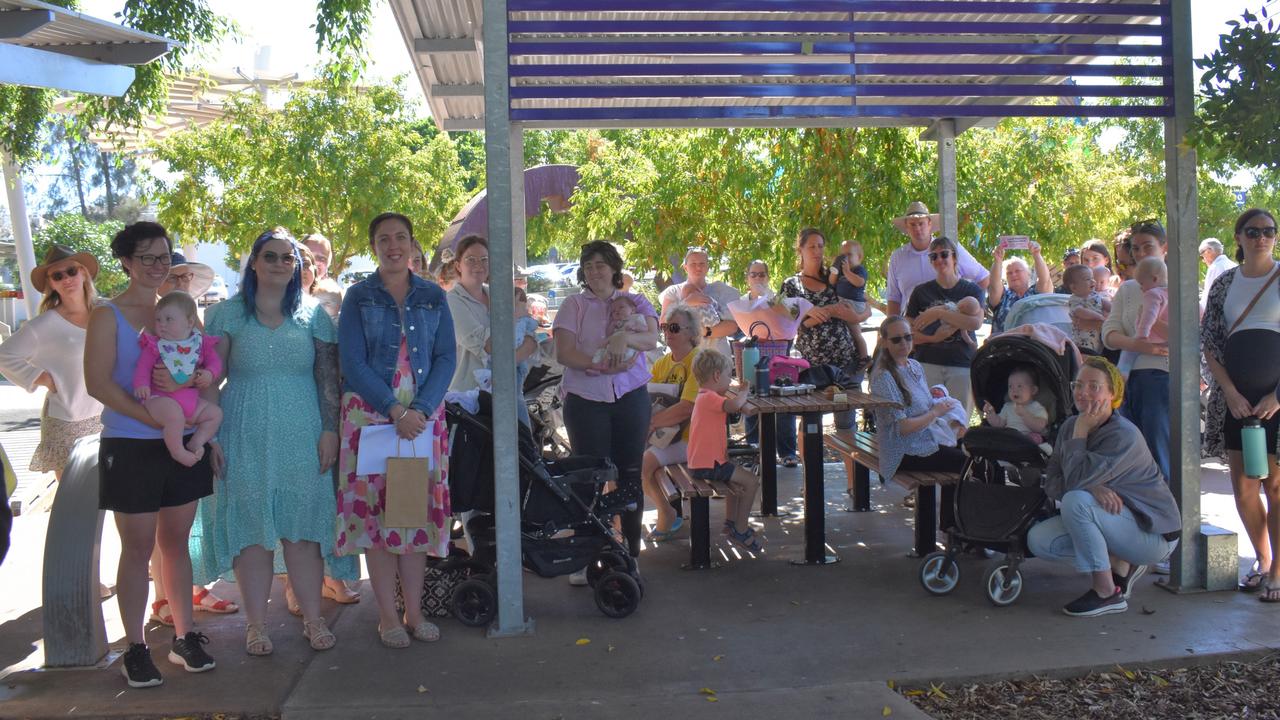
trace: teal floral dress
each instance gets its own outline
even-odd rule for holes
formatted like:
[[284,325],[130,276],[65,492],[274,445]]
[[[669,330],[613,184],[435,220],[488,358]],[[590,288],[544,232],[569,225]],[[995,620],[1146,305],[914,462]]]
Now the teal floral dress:
[[210,510],[215,516],[211,536],[203,539],[202,563],[208,568],[212,561],[219,575],[226,573],[241,550],[254,544],[275,551],[283,540],[317,542],[326,560],[331,577],[357,579],[359,566],[351,559],[333,557],[335,497],[331,473],[320,473],[316,446],[322,430],[319,401],[314,372],[315,342],[336,343],[336,327],[319,302],[304,297],[298,310],[276,329],[267,328],[252,315],[246,316],[243,298],[238,295],[209,309],[206,321],[207,333],[229,338],[228,377],[220,398],[224,419],[218,434],[227,462],[224,480],[216,482]]

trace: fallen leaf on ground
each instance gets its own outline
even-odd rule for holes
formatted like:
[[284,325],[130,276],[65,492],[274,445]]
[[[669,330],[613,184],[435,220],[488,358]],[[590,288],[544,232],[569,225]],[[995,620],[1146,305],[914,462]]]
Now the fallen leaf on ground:
[[579,646],[590,644],[591,640],[584,637],[577,640],[575,644]]
[[704,687],[699,690],[700,694],[712,696],[716,695],[716,691],[706,687]]
[[891,715],[892,711],[890,707],[886,705],[882,711],[882,716],[887,717]]
[[713,658],[714,661],[721,661],[724,657],[724,655],[715,655]]
[[424,686],[423,685],[419,685],[417,689],[417,692],[421,694],[422,693],[426,693],[430,691]]

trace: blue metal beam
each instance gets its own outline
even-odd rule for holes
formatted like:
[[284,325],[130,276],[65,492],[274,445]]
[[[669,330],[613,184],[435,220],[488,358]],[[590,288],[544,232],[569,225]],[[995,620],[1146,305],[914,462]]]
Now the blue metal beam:
[[887,21],[840,20],[560,20],[510,21],[508,31],[515,34],[652,33],[768,33],[807,34],[893,33],[955,35],[960,34],[998,35],[1002,34],[1120,36],[1162,36],[1162,28],[1157,25],[1131,25],[1120,23],[1020,22]]
[[[800,12],[873,12],[898,13],[1058,14],[1103,16],[1166,17],[1169,13],[1167,6],[1156,4],[1145,5],[1132,3],[1108,4],[1069,2],[950,1],[924,0],[699,0],[696,10],[704,12],[762,12],[777,11]],[[512,0],[508,6],[510,12],[665,12],[692,10],[688,0]]]
[[742,42],[729,38],[723,41],[702,37],[694,41],[633,41],[629,36],[620,36],[606,41],[591,41],[577,42],[569,40],[510,42],[510,56],[565,55],[660,55],[739,54],[743,55],[788,54],[793,55],[814,54],[971,55],[1003,55],[1105,57],[1168,57],[1168,51],[1164,46],[1151,44],[1124,44],[961,42],[828,42],[804,43],[797,41],[780,41]]
[[1023,106],[991,105],[842,105],[838,106],[764,106],[593,108],[511,109],[511,120],[523,122],[551,121],[569,124],[588,121],[637,120],[675,121],[693,119],[716,120],[764,120],[788,118],[809,118],[813,119],[862,117],[867,118],[1012,117],[1168,117],[1173,113],[1170,105],[1132,106],[1075,106],[1045,105]]
[[626,98],[705,98],[822,97],[1142,97],[1172,98],[1172,87],[1163,85],[1050,85],[1004,84],[998,85],[946,84],[801,84],[732,84],[720,85],[698,84],[673,85],[529,85],[513,86],[510,90],[511,100],[544,99]]
[[684,76],[788,76],[807,77],[836,75],[847,76],[1057,76],[1122,77],[1158,77],[1167,73],[1167,67],[1160,65],[1087,65],[1053,64],[945,63],[771,63],[749,64],[724,63],[620,64],[567,64],[510,65],[510,77],[575,77],[598,76],[653,77]]

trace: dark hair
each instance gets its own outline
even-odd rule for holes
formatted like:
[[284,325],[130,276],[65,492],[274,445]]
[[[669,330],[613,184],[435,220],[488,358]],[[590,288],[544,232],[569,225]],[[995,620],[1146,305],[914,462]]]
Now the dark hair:
[[404,223],[409,232],[410,238],[413,241],[413,228],[412,221],[406,216],[402,214],[393,212],[385,212],[378,215],[370,222],[368,234],[371,248],[374,243],[374,239],[378,226],[384,222],[390,220],[398,220]]
[[1112,268],[1112,255],[1105,242],[1099,239],[1092,239],[1085,242],[1080,248],[1081,254],[1085,251],[1091,251],[1103,256],[1105,259],[1105,267]]
[[1070,290],[1070,285],[1080,279],[1076,277],[1087,273],[1089,277],[1092,277],[1092,269],[1083,264],[1079,264],[1068,267],[1063,271],[1062,280],[1067,287],[1068,291]]
[[298,245],[292,236],[283,228],[277,227],[260,235],[254,242],[244,273],[244,277],[238,294],[243,297],[246,316],[251,317],[256,313],[256,292],[258,288],[258,279],[256,271],[253,266],[264,245],[271,240],[282,240],[287,243],[295,259],[293,273],[281,301],[281,311],[287,320],[301,305],[301,259],[297,249]]
[[[888,372],[902,395],[905,406],[909,406],[912,402],[910,394],[895,363],[887,351],[887,345],[879,342],[872,363],[873,370]],[[904,317],[897,315],[890,315],[879,325],[878,334],[881,341],[888,337],[888,328],[894,324],[901,323],[906,324],[910,329],[910,322]]]
[[585,274],[581,266],[587,262],[592,256],[598,255],[613,270],[612,285],[615,289],[621,289],[623,285],[623,261],[617,249],[612,243],[602,240],[597,240],[582,245],[576,277],[579,285],[586,287]]
[[160,238],[164,239],[167,248],[172,252],[172,242],[163,226],[154,222],[140,221],[126,226],[116,233],[112,240],[110,245],[113,257],[118,258],[132,257],[138,245],[144,242]]
[[1130,238],[1134,235],[1141,234],[1150,235],[1156,238],[1161,245],[1167,245],[1167,233],[1162,223],[1156,217],[1136,222],[1130,228],[1131,231]]
[[1033,385],[1039,387],[1040,383],[1039,373],[1033,365],[1022,363],[1024,364],[1016,364],[1010,371],[1008,376],[1011,377],[1016,373],[1022,373],[1027,375],[1030,379]]
[[1264,216],[1276,223],[1275,217],[1270,211],[1255,207],[1247,210],[1238,217],[1234,229],[1234,235],[1236,239],[1236,246],[1235,259],[1238,264],[1244,262],[1244,253],[1242,244],[1239,241],[1239,237],[1243,232],[1247,223],[1251,221],[1256,217],[1260,215]]
[[953,262],[953,267],[959,276],[959,248],[957,243],[953,240],[945,236],[937,236],[932,239],[928,247],[929,250],[938,249],[945,249],[951,251],[951,258]]
[[461,259],[466,250],[475,245],[481,245],[487,250],[490,248],[486,238],[479,235],[472,234],[465,236],[455,244],[453,262],[457,264],[461,263]]
[[516,285],[513,289],[513,297],[516,302],[528,302],[528,295],[526,290]]
[[[819,229],[815,227],[805,227],[800,230],[797,235],[794,248],[797,255],[797,274],[803,273],[803,259],[801,251],[808,240],[811,236],[816,235],[822,237],[825,243],[826,239],[826,235]],[[825,256],[820,264],[819,273],[819,277],[825,279],[829,277],[829,270],[825,263]]]

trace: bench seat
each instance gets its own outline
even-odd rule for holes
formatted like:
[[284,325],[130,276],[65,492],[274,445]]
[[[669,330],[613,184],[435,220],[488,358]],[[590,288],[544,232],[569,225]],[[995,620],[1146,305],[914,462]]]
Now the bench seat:
[[690,531],[691,551],[688,569],[700,569],[713,567],[710,557],[710,534],[709,501],[713,499],[721,499],[738,493],[728,484],[703,480],[693,477],[687,465],[682,463],[664,467],[659,479],[670,500],[690,500]]

